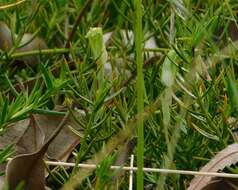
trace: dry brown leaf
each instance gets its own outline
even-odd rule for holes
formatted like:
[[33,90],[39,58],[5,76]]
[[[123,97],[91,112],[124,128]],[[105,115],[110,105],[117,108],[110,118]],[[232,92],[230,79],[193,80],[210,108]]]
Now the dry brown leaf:
[[31,115],[30,122],[29,126],[28,127],[25,131],[24,133],[16,144],[16,153],[19,154],[27,154],[35,152],[38,150],[43,146],[45,138],[45,135],[41,128],[38,126],[33,115]]
[[[34,168],[35,171],[34,174],[39,175],[39,178],[42,178],[41,174],[44,173],[43,164],[42,160],[45,154],[37,152],[44,144],[44,139],[49,139],[56,129],[62,120],[64,116],[41,115],[33,114],[30,118],[18,122],[8,127],[6,132],[0,138],[0,149],[5,147],[10,144],[15,144],[16,151],[14,155],[16,156],[13,160],[17,159],[16,163],[12,161],[11,165],[7,169],[8,176],[12,176],[11,172],[16,173],[19,177],[24,176],[29,174],[29,172],[23,172]],[[78,124],[71,118],[67,118],[65,122],[65,127],[60,131],[58,135],[50,145],[47,150],[47,154],[50,158],[60,160],[67,160],[69,156],[73,150],[78,144],[80,139],[76,134],[72,132],[68,126],[77,130],[79,129]],[[12,178],[18,181],[16,175]],[[17,171],[23,171],[20,175]],[[29,163],[27,166],[23,163]],[[19,168],[14,170],[10,168]],[[1,171],[5,170],[4,166]],[[29,166],[32,162],[33,166]],[[30,175],[34,178],[33,174]],[[32,181],[30,183],[34,185]],[[40,186],[40,184],[37,185]]]
[[46,149],[41,149],[41,150],[35,153],[16,156],[14,159],[9,162],[7,166],[6,173],[7,182],[10,188],[10,190],[14,190],[20,182],[24,182],[25,189],[30,190],[30,189],[41,190],[45,189],[45,183],[44,164],[43,159]]
[[204,190],[237,190],[238,188],[237,184],[238,186],[237,180],[226,178],[216,178],[212,179],[204,188],[201,189]]
[[[66,127],[62,129],[62,130],[49,147],[47,151],[47,156],[48,154],[49,158],[60,160],[67,160],[68,157],[76,146],[78,145],[80,141],[79,137],[70,130],[69,127]],[[44,132],[46,140],[56,128],[61,120],[62,120],[63,116],[42,115],[34,115],[37,125],[40,126]],[[66,123],[67,123],[67,126],[71,126],[72,127],[77,130],[78,128],[79,130],[78,124],[71,118],[69,118]]]
[[44,190],[45,188],[45,184],[44,163],[43,158],[49,146],[65,125],[68,118],[68,114],[67,114],[60,123],[48,139],[47,141],[37,152],[29,154],[25,154],[17,156],[10,161],[9,161],[7,165],[6,174],[7,182],[10,188],[10,190],[14,190],[20,182],[24,182],[24,186],[26,190]]
[[[28,154],[34,152],[40,148],[44,143],[44,139],[48,139],[52,133],[57,127],[61,120],[62,120],[63,116],[41,115],[33,114],[30,119],[26,119],[18,122],[8,127],[6,131],[0,138],[0,149],[4,149],[7,145],[12,144],[16,144],[16,151],[14,155],[23,154]],[[71,153],[75,147],[79,144],[80,140],[76,134],[71,131],[69,127],[65,127],[56,138],[49,148],[48,147],[47,153],[50,158],[65,161]],[[71,117],[67,121],[67,125],[75,129],[76,130],[80,130],[79,126]]]
[[[204,166],[200,171],[201,172],[217,172],[224,169],[224,168],[233,164],[236,164],[238,161],[238,143],[233,143],[235,144],[230,145],[226,148],[221,151]],[[212,176],[197,176],[195,177],[194,177],[190,184],[189,188],[186,190],[215,190],[217,185],[217,184],[214,183],[213,178]],[[220,184],[219,189],[222,187],[223,183],[218,183]],[[227,189],[222,188],[225,190]],[[226,188],[228,187],[226,186],[225,186]],[[210,189],[209,187],[210,185]]]
[[30,121],[30,119],[24,119],[26,120],[22,120],[15,123],[10,126],[7,127],[5,132],[0,137],[0,149],[4,149],[7,145],[12,144],[16,144],[22,136],[29,125]]

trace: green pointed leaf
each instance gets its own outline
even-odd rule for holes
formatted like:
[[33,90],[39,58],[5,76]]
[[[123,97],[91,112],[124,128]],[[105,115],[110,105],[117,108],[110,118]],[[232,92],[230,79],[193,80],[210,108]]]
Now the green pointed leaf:
[[171,87],[174,83],[174,81],[176,77],[177,66],[175,64],[177,57],[177,55],[175,51],[174,50],[170,50],[167,56],[164,61],[162,69],[162,73],[161,80],[164,85],[168,87]]

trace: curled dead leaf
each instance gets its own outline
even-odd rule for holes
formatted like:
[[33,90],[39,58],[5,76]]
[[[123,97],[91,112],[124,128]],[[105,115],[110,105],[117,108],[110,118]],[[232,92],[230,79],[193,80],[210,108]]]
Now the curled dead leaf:
[[215,178],[211,180],[202,190],[237,190],[238,188],[238,181],[234,179],[219,178]]
[[27,128],[24,133],[16,144],[16,153],[19,154],[25,154],[34,152],[38,150],[39,150],[39,148],[43,146],[45,138],[45,135],[43,131],[40,126],[37,125],[35,119],[33,115],[31,115],[30,122],[29,126]]
[[10,189],[10,190],[14,190],[20,182],[24,182],[24,189],[29,190],[44,190],[45,188],[45,182],[44,163],[43,159],[46,152],[49,146],[62,129],[66,124],[67,118],[68,118],[68,114],[67,113],[54,131],[42,147],[34,153],[18,155],[10,161],[8,162],[6,170],[6,177],[8,185]]
[[[47,154],[49,158],[64,161],[66,161],[68,157],[76,146],[80,143],[80,139],[76,134],[72,132],[68,126],[72,127],[76,130],[80,130],[79,125],[70,117],[69,117],[66,122],[66,127],[62,129],[62,130],[49,147],[47,151]],[[46,140],[47,139],[57,127],[60,121],[62,120],[63,116],[43,115],[34,115],[37,124],[43,131],[45,135]]]
[[42,150],[35,153],[16,156],[15,158],[8,163],[6,171],[7,182],[10,189],[11,190],[17,189],[16,188],[20,182],[24,182],[24,186],[25,188],[31,190],[29,189],[41,190],[45,189],[45,182],[44,165],[43,158],[45,151]]
[[[238,143],[235,143],[231,145],[221,151],[204,166],[200,171],[201,172],[217,172],[224,169],[224,168],[233,165],[231,164],[236,164],[238,161]],[[195,177],[194,177],[190,184],[190,185],[187,190],[217,190],[219,187],[219,190],[224,190],[229,189],[234,190],[233,186],[235,185],[231,185],[231,183],[235,184],[237,183],[236,188],[237,189],[238,188],[238,184],[236,181],[228,179],[218,178],[214,179],[219,181],[215,182],[213,177],[209,176],[197,176]],[[223,182],[225,181],[226,183]]]
[[[32,114],[31,118],[20,121],[15,123],[10,126],[8,126],[6,130],[2,136],[0,136],[0,149],[5,149],[3,148],[10,144],[14,144],[16,151],[14,155],[22,154],[26,154],[34,152],[40,148],[44,144],[44,140],[49,138],[50,136],[57,127],[64,116],[42,115],[36,114]],[[49,147],[47,151],[47,154],[50,158],[63,161],[66,161],[68,157],[76,146],[79,144],[80,140],[79,136],[78,136],[70,129],[72,128],[77,131],[83,130],[79,125],[75,122],[73,118],[69,117],[67,120],[67,126],[64,128],[62,130]]]
[[4,149],[7,145],[12,144],[16,144],[20,139],[23,135],[28,127],[30,123],[30,119],[26,119],[17,122],[7,127],[5,132],[1,135],[0,136],[0,149]]

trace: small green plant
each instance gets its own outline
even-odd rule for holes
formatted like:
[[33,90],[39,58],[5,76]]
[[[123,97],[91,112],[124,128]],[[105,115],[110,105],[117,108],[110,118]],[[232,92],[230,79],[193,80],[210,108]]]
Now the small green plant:
[[97,168],[95,172],[95,173],[97,177],[95,188],[97,190],[104,189],[108,189],[108,187],[107,187],[111,182],[116,173],[116,171],[112,171],[110,168],[113,163],[115,159],[115,156],[110,156],[103,160],[103,161]]
[[[192,177],[184,175],[164,175],[143,172],[143,167],[166,168],[189,170],[198,170],[205,164],[219,151],[236,140],[237,106],[238,89],[237,80],[237,46],[238,32],[236,19],[237,1],[200,1],[164,0],[160,1],[144,0],[103,1],[95,0],[67,1],[63,0],[47,1],[12,1],[2,0],[0,4],[0,20],[8,27],[6,36],[10,41],[8,49],[5,44],[0,44],[0,145],[1,139],[16,122],[27,119],[36,114],[61,117],[68,109],[73,119],[73,124],[78,124],[79,128],[73,129],[71,123],[67,128],[77,139],[77,145],[67,153],[71,162],[74,158],[76,166],[72,168],[64,167],[48,167],[49,174],[45,183],[53,189],[94,189],[114,188],[128,189],[128,174],[118,177],[118,186],[111,184],[112,171],[108,168],[113,164],[114,156],[118,154],[121,147],[132,138],[137,137],[137,146],[133,152],[136,161],[134,165],[138,167],[133,187],[139,189],[171,189],[182,190],[187,188]],[[18,50],[24,46],[22,38],[30,33],[32,43],[37,37],[45,42],[47,49],[29,49],[23,52]],[[5,163],[12,153],[16,145],[9,145],[0,150],[0,162]],[[77,167],[78,163],[101,164],[96,170]],[[107,63],[111,66],[110,78],[105,68]],[[30,58],[34,58],[36,64],[29,64]],[[129,164],[126,156],[124,166]],[[3,41],[0,34],[0,43]]]

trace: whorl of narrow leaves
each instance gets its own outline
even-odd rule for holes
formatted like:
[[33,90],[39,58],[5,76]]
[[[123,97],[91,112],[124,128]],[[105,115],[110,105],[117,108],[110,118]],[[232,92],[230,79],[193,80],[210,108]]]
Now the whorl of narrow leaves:
[[90,29],[86,36],[88,38],[90,47],[92,51],[95,61],[96,59],[97,67],[97,74],[98,88],[103,90],[105,82],[104,69],[107,59],[107,53],[106,48],[104,44],[103,37],[103,33],[101,28],[97,27],[95,28],[90,28]]
[[175,64],[176,58],[177,60],[177,55],[175,51],[174,50],[170,50],[164,61],[162,68],[162,73],[161,80],[164,85],[168,87],[171,87],[173,84],[176,77],[177,66]]
[[90,47],[91,47],[93,53],[94,59],[96,59],[99,67],[103,68],[103,67],[107,60],[107,54],[105,44],[104,46],[103,35],[102,28],[96,27],[94,28],[90,28],[90,29],[86,36],[88,38]]

